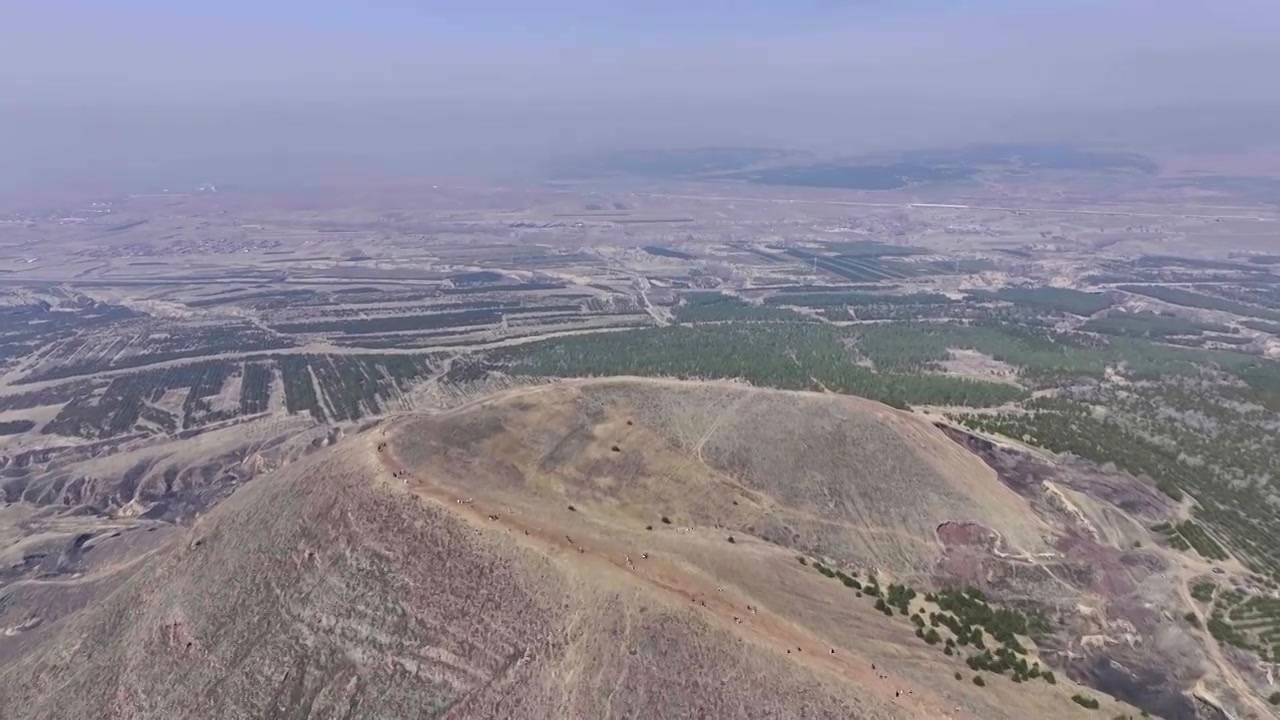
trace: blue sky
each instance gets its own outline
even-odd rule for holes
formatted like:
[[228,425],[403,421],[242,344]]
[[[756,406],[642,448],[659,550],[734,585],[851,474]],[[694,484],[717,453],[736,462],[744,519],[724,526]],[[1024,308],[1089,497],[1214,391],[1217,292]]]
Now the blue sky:
[[313,0],[224,0],[220,2],[176,2],[161,0],[115,0],[111,2],[48,0],[16,10],[30,22],[73,23],[92,19],[95,23],[116,21],[146,28],[192,24],[254,23],[283,33],[301,29],[324,32],[389,33],[451,31],[476,36],[523,36],[585,31],[613,41],[671,34],[700,39],[729,34],[772,35],[779,33],[822,29],[832,23],[873,21],[877,18],[946,12],[987,12],[1010,8],[1009,3],[926,0],[729,0],[549,0],[525,2],[518,0]]
[[[873,90],[911,84],[916,94],[955,93],[954,81],[938,79],[959,72],[973,96],[1010,95],[1012,87],[1040,81],[1048,93],[1126,97],[1136,89],[1154,90],[1150,57],[1173,55],[1220,56],[1274,43],[1278,11],[1264,0],[1111,0],[594,0],[111,0],[43,0],[10,4],[0,28],[0,92],[10,99],[144,95],[154,100],[304,98],[346,93],[353,97],[507,96],[512,93],[569,94],[583,83],[596,83],[598,91],[618,92],[609,78],[624,78],[641,95],[811,90],[830,95],[832,80],[848,78]],[[1132,89],[1093,87],[1123,82],[1133,72]],[[1222,90],[1218,82],[1202,90]]]
[[703,98],[838,102],[889,95],[938,100],[1016,104],[1149,105],[1229,99],[1278,99],[1270,68],[1280,65],[1280,3],[1270,0],[604,0],[42,0],[9,3],[0,26],[0,103],[125,102],[174,103],[330,100],[341,98],[363,102],[442,99],[580,102]]

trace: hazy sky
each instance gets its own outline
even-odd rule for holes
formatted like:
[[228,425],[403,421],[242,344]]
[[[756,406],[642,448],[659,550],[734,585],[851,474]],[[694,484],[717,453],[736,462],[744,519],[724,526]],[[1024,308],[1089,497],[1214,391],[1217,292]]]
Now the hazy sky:
[[0,22],[0,188],[119,178],[309,173],[345,167],[431,173],[500,168],[563,151],[662,144],[768,144],[838,151],[1008,138],[1073,136],[1106,139],[1250,137],[1276,131],[1267,108],[1280,105],[1280,2],[1265,0],[303,0],[10,0]]

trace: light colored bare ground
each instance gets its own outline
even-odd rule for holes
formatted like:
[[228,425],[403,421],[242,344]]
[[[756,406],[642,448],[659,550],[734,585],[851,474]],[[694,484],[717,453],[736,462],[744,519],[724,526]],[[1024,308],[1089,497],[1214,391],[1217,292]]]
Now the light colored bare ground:
[[404,717],[497,718],[750,717],[941,717],[908,713],[826,673],[818,673],[734,632],[670,594],[613,567],[606,555],[569,552],[438,501],[425,504],[386,476],[369,436],[250,487],[217,508],[103,603],[68,621],[35,651],[0,669],[7,691],[0,699],[0,714],[18,717],[259,717],[288,712],[297,716]]
[[1007,383],[1017,385],[1017,370],[1012,366],[974,350],[950,348],[948,351],[951,357],[942,363],[944,373],[953,376],[972,379]]
[[[910,570],[936,552],[931,536],[915,538],[951,502],[953,514],[976,515],[1012,537],[1035,532],[1013,517],[1019,506],[925,421],[866,401],[713,384],[626,380],[564,383],[515,389],[438,414],[386,423],[245,486],[177,538],[109,596],[46,629],[47,641],[0,666],[0,717],[233,717],[524,718],[1056,718],[1097,717],[1069,701],[1074,685],[1020,684],[989,675],[986,688],[976,688],[963,664],[916,640],[904,618],[886,618],[845,588],[796,562],[795,542],[818,542]],[[893,515],[875,502],[913,500],[910,516]],[[769,520],[771,540],[744,528]],[[1102,717],[1133,711],[1105,700]],[[788,524],[806,535],[799,541],[779,530]],[[991,512],[966,499],[967,493],[993,504]],[[667,417],[678,434],[655,422]]]
[[[665,528],[655,535],[632,528],[616,535],[596,522],[579,520],[567,508],[559,513],[547,513],[547,509],[515,508],[502,503],[482,502],[416,478],[405,485],[408,491],[491,531],[507,533],[522,545],[564,561],[581,582],[643,592],[674,609],[691,608],[701,621],[712,623],[780,654],[794,654],[796,663],[866,686],[880,702],[889,703],[894,691],[904,689],[900,677],[881,683],[865,658],[843,649],[833,656],[830,643],[764,604],[752,604],[753,597],[738,584],[700,571],[698,561],[723,565],[760,563],[767,567],[770,582],[806,581],[812,591],[827,590],[808,573],[792,571],[793,557],[780,557],[775,549],[745,540],[733,549],[741,555],[730,562],[721,549],[724,538],[703,529],[682,528],[674,531]],[[897,705],[902,712],[921,717],[951,716],[934,697],[915,696],[914,691]],[[383,467],[390,473],[406,471],[390,452],[385,453]],[[619,607],[615,611],[629,616],[631,608]],[[779,571],[790,577],[778,578]]]
[[271,380],[268,407],[268,411],[274,415],[280,415],[288,413],[286,402],[286,395],[283,388],[283,381],[280,369],[274,366],[270,368],[271,376]]
[[[620,447],[660,458],[672,443],[686,452],[673,454],[670,464],[677,466],[702,456],[706,466],[718,472],[719,482],[749,495],[755,503],[752,514],[741,518],[743,526],[755,524],[759,532],[817,552],[905,573],[928,571],[936,546],[922,556],[919,545],[930,542],[936,525],[959,516],[1001,531],[1012,544],[1035,551],[1045,529],[1027,509],[1024,501],[999,483],[991,469],[938,432],[928,420],[861,399],[831,394],[764,390],[729,382],[690,382],[627,379],[615,381],[571,382],[560,387],[583,388],[589,402],[608,402],[611,394],[645,432],[659,436],[636,447],[637,439],[628,438]],[[912,538],[910,550],[882,540],[894,534]],[[720,490],[712,490],[710,516],[726,501]],[[852,532],[832,533],[831,521],[842,520],[853,528]],[[638,434],[637,427],[626,427],[625,433]]]
[[5,422],[23,420],[30,420],[36,423],[36,431],[44,423],[56,417],[62,406],[58,405],[45,405],[45,406],[0,412],[0,422]]
[[0,436],[0,452],[11,453],[17,453],[54,444],[49,436],[41,434],[40,430],[48,422],[54,419],[61,410],[61,406],[43,406],[34,408],[0,412],[0,422],[28,420],[35,423],[34,427],[28,432],[11,435]]
[[239,410],[241,389],[243,378],[243,371],[227,379],[217,394],[207,399],[210,406],[210,412],[227,411],[235,412]]
[[153,403],[156,407],[173,415],[179,418],[183,417],[183,407],[190,390],[189,388],[174,388],[166,390],[157,401]]
[[21,540],[25,534],[21,529],[20,525],[35,515],[38,511],[33,507],[22,504],[0,504],[0,548],[8,548]]
[[[1013,700],[999,690],[974,696],[966,667],[912,641],[910,625],[884,618],[865,601],[852,601],[848,590],[800,566],[791,550],[740,531],[766,505],[806,517],[833,533],[855,532],[904,552],[930,557],[938,550],[931,532],[923,537],[893,526],[855,529],[838,515],[786,507],[789,500],[769,496],[702,462],[697,453],[722,435],[743,434],[739,424],[751,405],[784,398],[793,403],[826,403],[834,400],[821,394],[760,391],[729,383],[690,383],[630,379],[619,381],[581,381],[520,389],[479,400],[437,418],[402,421],[371,441],[390,443],[380,452],[389,476],[408,473],[400,482],[408,491],[545,551],[599,564],[657,589],[731,629],[798,662],[814,668],[841,677],[889,700],[906,699],[920,717],[962,716],[1003,717]],[[860,410],[877,410],[876,422],[889,425],[907,453],[924,450],[924,465],[940,470],[960,468],[976,476],[960,486],[1005,513],[1029,514],[970,456],[923,421],[868,402]],[[1017,702],[1023,711],[1047,718],[1072,714],[1052,692],[1033,710],[1023,692]],[[631,402],[654,401],[671,421],[670,441],[645,426],[652,417]],[[644,468],[629,472],[609,461],[625,455],[645,455]],[[546,454],[536,457],[525,442],[547,434]],[[792,444],[801,444],[805,429],[779,419],[779,425],[795,433]],[[458,437],[450,437],[439,421],[461,423]],[[502,458],[505,473],[485,464],[487,457]],[[423,453],[422,438],[435,437],[441,443]],[[461,466],[437,453],[466,455]],[[718,505],[719,518],[706,517],[707,505]],[[959,669],[966,680],[958,684],[950,676]]]

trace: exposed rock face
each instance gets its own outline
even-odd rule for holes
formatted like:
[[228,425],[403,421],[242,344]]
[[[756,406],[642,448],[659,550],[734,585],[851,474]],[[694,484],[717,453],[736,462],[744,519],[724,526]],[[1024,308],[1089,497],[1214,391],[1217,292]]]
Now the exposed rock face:
[[996,471],[1001,481],[1024,497],[1052,528],[1051,553],[1009,555],[998,533],[974,523],[950,523],[940,526],[937,534],[947,551],[938,568],[938,581],[971,583],[998,599],[1016,603],[1029,598],[1050,612],[1058,628],[1050,635],[1036,639],[1045,657],[1072,677],[1162,717],[1186,720],[1202,717],[1190,692],[1209,665],[1203,649],[1178,622],[1186,608],[1176,590],[1177,579],[1172,566],[1156,551],[1108,544],[1095,524],[1058,489],[1065,488],[1078,492],[1102,506],[1095,516],[1106,520],[1109,512],[1152,523],[1169,518],[1175,510],[1169,500],[1150,485],[1119,472],[1108,472],[1078,460],[1054,463],[948,426],[939,426],[949,437],[977,454]]

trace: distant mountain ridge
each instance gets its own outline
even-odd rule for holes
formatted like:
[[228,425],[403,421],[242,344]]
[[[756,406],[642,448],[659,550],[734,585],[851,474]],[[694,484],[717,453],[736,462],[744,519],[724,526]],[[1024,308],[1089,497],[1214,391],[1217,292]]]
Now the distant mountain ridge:
[[1153,159],[1137,153],[1059,143],[981,144],[825,159],[808,152],[773,148],[717,147],[621,150],[570,159],[557,171],[563,177],[637,176],[694,180],[732,180],[754,184],[865,190],[891,190],[919,184],[970,180],[989,170],[1016,171],[1062,171],[1155,174],[1160,166]]

